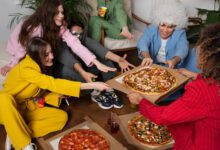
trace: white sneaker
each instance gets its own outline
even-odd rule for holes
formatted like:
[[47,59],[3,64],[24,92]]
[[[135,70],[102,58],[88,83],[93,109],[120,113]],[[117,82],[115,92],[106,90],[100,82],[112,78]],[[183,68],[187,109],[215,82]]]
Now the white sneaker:
[[5,150],[11,150],[12,146],[9,138],[7,134],[5,144]]
[[37,146],[33,143],[31,143],[24,148],[21,150],[37,150]]

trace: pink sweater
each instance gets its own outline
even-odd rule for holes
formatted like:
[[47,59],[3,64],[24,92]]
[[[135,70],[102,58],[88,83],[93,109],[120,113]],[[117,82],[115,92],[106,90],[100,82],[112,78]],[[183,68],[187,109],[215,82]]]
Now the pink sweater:
[[[60,35],[62,38],[62,40],[66,42],[68,46],[72,49],[73,52],[77,55],[84,61],[87,66],[92,65],[92,60],[96,59],[95,55],[90,52],[87,48],[82,45],[78,38],[72,35],[68,29],[62,28],[61,27]],[[10,63],[8,65],[12,67],[17,64],[20,60],[22,58],[25,56],[26,52],[25,48],[18,42],[19,35],[21,28],[23,22],[22,22],[18,24],[12,32],[8,41],[6,49],[12,56]],[[33,34],[32,32],[31,37],[36,37],[34,36],[42,37],[42,28],[43,27],[39,26],[38,27],[34,29]]]
[[199,75],[196,80],[189,83],[185,88],[186,91],[183,96],[168,106],[156,106],[144,99],[140,103],[140,113],[151,120],[158,124],[167,125],[170,130],[173,137],[175,140],[174,150],[219,150],[220,146],[220,97],[218,93],[219,88],[216,82],[211,84],[209,84]]

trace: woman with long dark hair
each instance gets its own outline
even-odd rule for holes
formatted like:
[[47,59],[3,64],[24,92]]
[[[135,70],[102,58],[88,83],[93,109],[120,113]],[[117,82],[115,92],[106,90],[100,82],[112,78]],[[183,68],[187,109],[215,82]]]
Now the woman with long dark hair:
[[4,125],[5,129],[10,140],[13,145],[16,149],[32,150],[33,148],[31,141],[31,138],[35,138],[43,136],[51,132],[57,131],[62,129],[66,123],[68,118],[66,112],[53,107],[44,106],[45,102],[58,108],[64,95],[70,96],[79,97],[80,90],[91,89],[103,90],[107,90],[110,88],[107,84],[100,82],[83,83],[79,82],[71,81],[63,79],[56,79],[46,74],[51,74],[48,71],[53,64],[53,55],[52,50],[50,44],[41,38],[37,37],[33,37],[27,45],[27,54],[24,59],[17,64],[8,74],[5,80],[3,85],[3,89],[0,93],[0,124]]
[[65,13],[63,2],[62,0],[44,0],[42,3],[32,15],[23,22],[19,23],[12,32],[6,48],[7,51],[12,55],[11,62],[7,65],[1,68],[0,73],[5,76],[9,70],[14,66],[24,57],[26,53],[25,48],[27,42],[30,38],[35,36],[42,37],[49,42],[54,50],[57,48],[57,44],[59,44],[59,41],[62,40],[66,42],[73,52],[77,55],[84,61],[87,66],[92,66],[90,65],[95,64],[99,70],[106,72],[111,71],[116,71],[115,68],[108,67],[104,65],[97,60],[95,55],[94,55],[85,47],[81,43],[78,38],[72,35],[69,30],[65,26],[65,17],[64,13]]

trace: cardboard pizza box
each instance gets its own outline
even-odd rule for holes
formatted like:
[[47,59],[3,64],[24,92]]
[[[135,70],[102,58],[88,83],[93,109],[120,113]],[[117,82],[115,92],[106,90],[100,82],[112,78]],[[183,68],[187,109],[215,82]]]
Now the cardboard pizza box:
[[128,130],[128,121],[129,121],[134,117],[140,114],[137,112],[135,113],[134,113],[118,116],[116,114],[114,115],[118,117],[115,117],[115,119],[120,125],[120,129],[122,133],[127,141],[129,143],[133,145],[139,149],[140,150],[165,150],[173,147],[174,141],[175,140],[173,140],[168,143],[164,145],[158,146],[153,146],[141,144],[138,140],[131,136],[131,135]]
[[110,146],[110,150],[128,150],[124,146],[115,139],[108,133],[96,123],[89,118],[90,117],[85,117],[85,119],[86,121],[65,131],[62,132],[50,138],[46,139],[42,138],[38,138],[37,140],[42,147],[43,149],[48,150],[58,150],[58,145],[61,138],[66,134],[67,134],[72,131],[76,129],[90,129],[94,130],[99,133],[109,142]]
[[[191,78],[186,77],[179,73],[174,69],[172,69],[158,65],[154,64],[151,67],[163,68],[168,70],[172,75],[176,77],[176,81],[177,81],[176,85],[168,91],[160,94],[154,95],[146,95],[145,93],[144,97],[149,100],[153,103],[155,103],[159,102],[159,101],[173,93],[183,87],[186,82]],[[141,69],[146,68],[144,67],[139,66],[116,77],[112,79],[107,81],[108,84],[113,88],[127,94],[128,93],[132,91],[133,90],[126,87],[126,86],[122,84],[123,77],[128,74],[135,72]]]

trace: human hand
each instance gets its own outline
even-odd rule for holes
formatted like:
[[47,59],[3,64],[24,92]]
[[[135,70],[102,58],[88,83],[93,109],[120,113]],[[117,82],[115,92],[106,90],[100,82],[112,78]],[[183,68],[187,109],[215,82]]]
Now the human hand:
[[153,64],[153,60],[151,58],[147,57],[148,58],[144,58],[142,61],[141,66],[151,66]]
[[131,64],[127,61],[126,62],[127,54],[123,54],[125,55],[121,58],[119,60],[118,64],[121,69],[121,71],[122,73],[127,71],[131,69],[129,68],[135,68],[135,66]]
[[110,67],[109,67],[101,63],[96,59],[94,59],[93,62],[96,66],[98,69],[99,70],[104,72],[115,71],[118,69]]
[[117,70],[116,68],[109,67],[103,64],[98,64],[100,65],[97,65],[98,70],[105,72],[113,71],[111,72],[113,72]]
[[0,73],[2,76],[6,76],[6,74],[13,68],[7,65],[6,65],[1,68],[0,69]]
[[133,33],[132,35],[128,29],[128,27],[123,27],[122,29],[122,33],[121,31],[120,35],[125,37],[130,40],[134,38]]
[[141,93],[133,92],[128,93],[127,95],[129,99],[132,104],[139,104],[142,99],[144,98],[143,95],[139,94]]
[[82,76],[86,81],[87,82],[93,82],[93,79],[96,78],[97,78],[97,76],[89,72],[84,72],[81,74]]
[[197,73],[190,71],[184,68],[179,68],[181,69],[177,69],[178,72],[187,77],[195,79],[197,77]]
[[60,26],[60,35],[62,35],[67,31],[67,27],[65,25],[61,25],[63,26]]
[[181,61],[181,58],[179,56],[175,56],[170,60],[166,60],[168,61],[164,62],[169,68],[173,69],[176,65],[177,64]]
[[111,90],[112,88],[107,84],[103,82],[94,82],[90,83],[92,85],[90,86],[94,88],[93,89],[100,91],[107,90]]
[[168,67],[169,68],[173,69],[175,66],[175,62],[172,60],[168,60],[164,62]]

